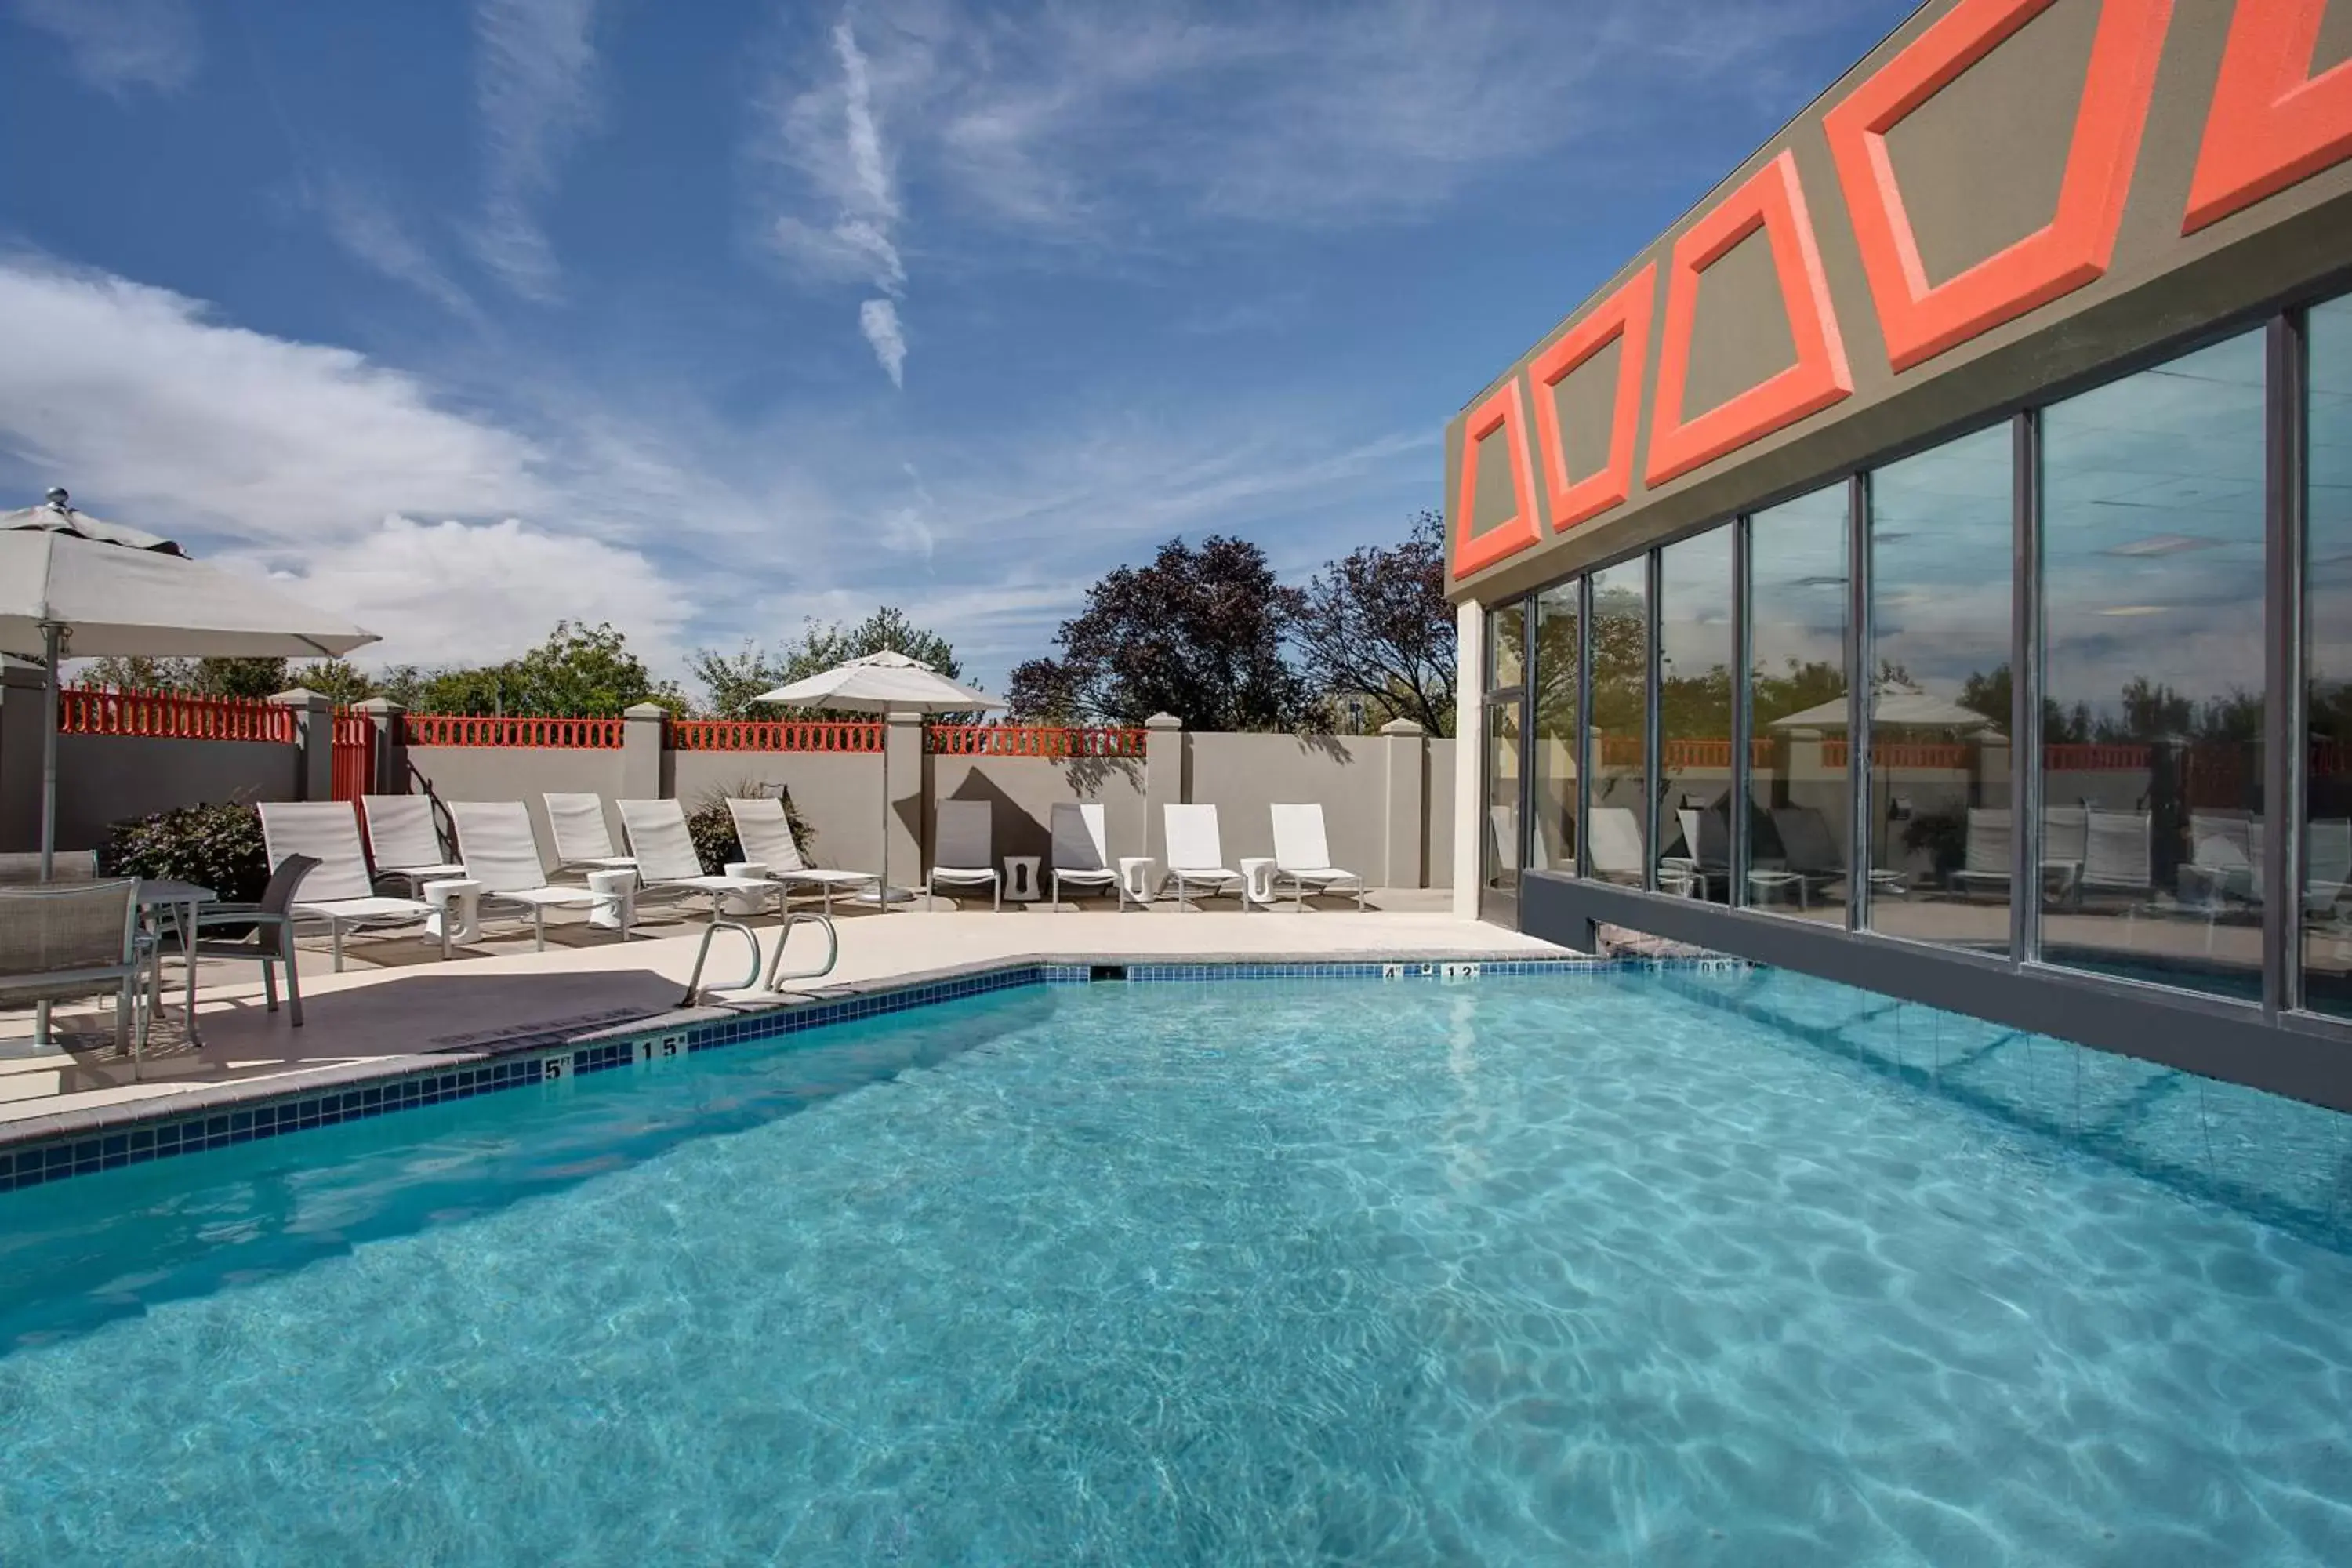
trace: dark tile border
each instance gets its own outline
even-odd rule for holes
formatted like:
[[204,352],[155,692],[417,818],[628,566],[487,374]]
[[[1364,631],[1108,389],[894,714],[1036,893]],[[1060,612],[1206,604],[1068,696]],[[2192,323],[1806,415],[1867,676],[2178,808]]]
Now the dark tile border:
[[528,1031],[455,1050],[324,1069],[296,1089],[247,1084],[215,1085],[160,1100],[132,1101],[0,1126],[0,1193],[77,1175],[625,1067],[654,1054],[690,1054],[1016,988],[1038,985],[1365,979],[1458,983],[1492,975],[1579,975],[1694,965],[1695,961],[1535,959],[1515,954],[1493,957],[1136,961],[1114,955],[994,962],[814,994],[805,1001],[753,1007],[709,1006],[652,1016],[582,1033]]

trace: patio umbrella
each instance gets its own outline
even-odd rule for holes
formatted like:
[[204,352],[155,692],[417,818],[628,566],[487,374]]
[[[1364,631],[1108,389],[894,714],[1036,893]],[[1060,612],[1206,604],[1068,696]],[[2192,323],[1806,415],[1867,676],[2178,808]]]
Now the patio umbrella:
[[[1994,721],[1980,713],[1899,682],[1887,682],[1877,687],[1871,716],[1874,726],[1975,730],[1991,729]],[[1844,729],[1849,721],[1846,699],[1843,697],[1771,721],[1769,729]]]
[[[925,714],[993,710],[1004,705],[947,678],[906,655],[887,648],[759,695],[753,701],[799,707],[887,714],[900,712]],[[879,888],[885,908],[890,892],[888,762],[887,745],[883,754],[883,847]]]
[[66,490],[53,488],[41,506],[0,512],[0,652],[39,658],[45,665],[43,799],[40,847],[44,878],[49,873],[54,850],[60,661],[73,656],[335,657],[376,639],[375,635],[298,603],[268,584],[197,564],[173,541],[99,521],[70,507]]

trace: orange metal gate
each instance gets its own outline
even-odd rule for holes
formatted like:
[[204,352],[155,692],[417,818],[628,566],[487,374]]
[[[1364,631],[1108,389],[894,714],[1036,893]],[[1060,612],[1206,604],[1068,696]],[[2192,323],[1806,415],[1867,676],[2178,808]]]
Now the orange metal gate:
[[362,795],[374,791],[376,725],[368,714],[341,709],[334,714],[331,764],[332,797],[338,801],[357,802]]

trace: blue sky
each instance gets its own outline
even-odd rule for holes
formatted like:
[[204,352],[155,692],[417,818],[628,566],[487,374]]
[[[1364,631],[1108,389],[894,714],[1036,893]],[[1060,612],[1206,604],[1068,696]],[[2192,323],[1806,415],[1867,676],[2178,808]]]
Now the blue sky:
[[1040,651],[1094,577],[1176,533],[1252,537],[1294,576],[1439,504],[1442,426],[1460,404],[1880,37],[1909,7],[1885,0],[1610,0],[1240,5],[549,0],[300,5],[287,0],[0,0],[0,136],[16,153],[0,163],[0,493],[18,505],[63,482],[88,509],[275,574],[385,636],[377,661],[492,658],[535,642],[558,617],[612,620],[671,671],[690,653],[896,603],[950,637],[983,682]]

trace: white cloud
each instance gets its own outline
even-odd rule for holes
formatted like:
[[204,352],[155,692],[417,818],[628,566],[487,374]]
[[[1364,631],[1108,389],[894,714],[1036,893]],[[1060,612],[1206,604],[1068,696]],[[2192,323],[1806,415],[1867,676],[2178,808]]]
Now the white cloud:
[[482,313],[472,297],[439,265],[377,192],[353,178],[331,175],[320,182],[309,197],[326,225],[330,237],[350,255],[383,276],[411,288],[469,322],[482,323]]
[[424,383],[344,349],[290,342],[215,321],[198,300],[118,278],[22,261],[0,262],[0,441],[25,464],[83,493],[172,529],[198,528],[226,538],[295,543],[404,510],[474,516],[534,510],[548,499],[538,447],[508,428],[437,406]]
[[[394,514],[365,532],[309,555],[299,568],[276,574],[309,602],[343,615],[383,637],[354,657],[371,666],[489,661],[517,655],[538,644],[559,617],[590,625],[608,622],[626,634],[633,647],[656,668],[675,669],[684,663],[679,633],[689,617],[690,603],[643,553],[587,537],[554,534],[511,519],[485,526],[448,521],[429,524]],[[267,566],[257,556],[246,563]]]
[[896,303],[903,296],[908,274],[896,236],[902,214],[891,158],[877,108],[873,70],[846,14],[833,26],[829,37],[835,70],[797,90],[774,89],[769,112],[778,130],[772,154],[796,172],[828,220],[814,221],[793,211],[778,215],[770,225],[769,241],[789,266],[809,279],[824,282],[864,281],[882,294],[860,304],[859,328],[894,386],[902,386],[907,346]]
[[553,187],[558,163],[573,141],[593,125],[596,118],[594,22],[597,0],[477,0],[475,11],[477,104],[484,132],[485,189],[482,219],[473,237],[479,258],[519,293],[541,301],[557,297],[560,268],[534,207]]
[[889,376],[895,386],[903,386],[903,366],[907,354],[907,346],[895,304],[886,297],[866,300],[860,306],[859,325],[878,363]]
[[[16,9],[22,21],[54,36],[65,46],[76,71],[92,85],[117,96],[136,86],[169,92],[186,85],[196,74],[202,55],[196,16],[185,0],[16,0]],[[16,91],[26,89],[25,69],[20,61],[13,74]]]

